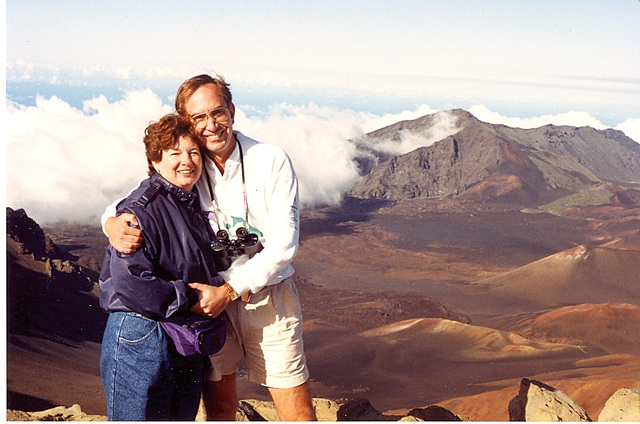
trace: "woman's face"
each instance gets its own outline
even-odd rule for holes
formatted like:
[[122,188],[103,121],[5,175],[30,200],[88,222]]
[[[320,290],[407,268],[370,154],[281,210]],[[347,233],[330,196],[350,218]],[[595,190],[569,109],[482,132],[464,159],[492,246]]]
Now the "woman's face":
[[154,167],[157,172],[170,182],[186,190],[191,191],[197,181],[200,177],[202,170],[202,159],[199,146],[195,140],[188,136],[182,135],[179,139],[178,144],[171,149],[163,150],[162,159],[157,162],[152,162]]

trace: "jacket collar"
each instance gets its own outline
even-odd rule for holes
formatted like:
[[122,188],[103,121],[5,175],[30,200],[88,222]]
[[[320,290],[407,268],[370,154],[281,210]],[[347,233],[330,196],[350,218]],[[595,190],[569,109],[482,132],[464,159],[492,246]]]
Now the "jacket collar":
[[198,193],[194,186],[193,191],[189,191],[179,187],[171,183],[158,173],[154,172],[150,177],[151,184],[163,189],[179,200],[185,202],[190,206],[197,201],[198,197]]

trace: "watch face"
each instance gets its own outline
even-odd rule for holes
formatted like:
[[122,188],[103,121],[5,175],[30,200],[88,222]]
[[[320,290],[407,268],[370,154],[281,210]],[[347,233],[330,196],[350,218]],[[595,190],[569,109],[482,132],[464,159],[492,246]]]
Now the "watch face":
[[239,296],[237,292],[227,283],[225,283],[224,286],[228,291],[229,296],[231,300],[231,301],[235,301]]

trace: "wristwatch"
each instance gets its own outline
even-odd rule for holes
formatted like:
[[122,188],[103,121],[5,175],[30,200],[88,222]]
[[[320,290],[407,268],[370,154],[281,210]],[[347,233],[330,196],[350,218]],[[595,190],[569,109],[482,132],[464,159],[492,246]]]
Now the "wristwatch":
[[238,293],[237,293],[229,283],[225,283],[224,286],[228,291],[228,294],[232,302],[238,299],[239,297]]

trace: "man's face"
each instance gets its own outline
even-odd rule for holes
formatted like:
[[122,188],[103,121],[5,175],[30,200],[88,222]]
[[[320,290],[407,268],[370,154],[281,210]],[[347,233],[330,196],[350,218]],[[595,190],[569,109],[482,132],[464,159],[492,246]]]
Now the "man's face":
[[202,136],[209,157],[218,162],[222,162],[226,161],[233,151],[235,147],[235,140],[233,136],[232,128],[234,120],[235,108],[233,103],[228,104],[218,88],[212,84],[206,84],[197,89],[185,103],[185,108],[186,112],[191,118],[194,126],[198,134]]

